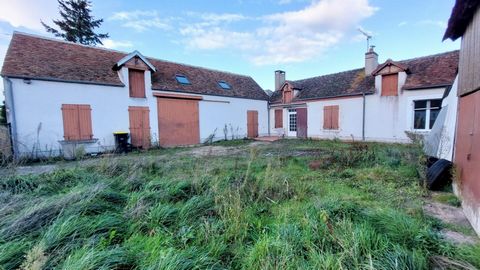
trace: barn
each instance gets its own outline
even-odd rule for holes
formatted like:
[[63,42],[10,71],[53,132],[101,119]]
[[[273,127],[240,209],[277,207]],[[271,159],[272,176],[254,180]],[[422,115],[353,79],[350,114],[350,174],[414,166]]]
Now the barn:
[[456,177],[455,186],[458,194],[462,199],[462,206],[473,227],[480,235],[480,75],[480,2],[473,0],[457,0],[452,12],[444,38],[455,40],[461,37],[461,46],[458,73],[458,85],[457,89],[458,103],[457,121],[454,150],[454,161],[456,168]]

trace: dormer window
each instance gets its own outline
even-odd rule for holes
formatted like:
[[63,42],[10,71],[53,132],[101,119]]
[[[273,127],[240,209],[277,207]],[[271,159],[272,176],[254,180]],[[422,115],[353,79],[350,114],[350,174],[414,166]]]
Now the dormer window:
[[221,88],[227,90],[231,89],[231,87],[227,82],[223,81],[219,81],[218,83]]
[[287,86],[285,89],[284,87],[283,94],[283,103],[291,103],[291,102],[293,98],[293,93]]
[[396,74],[390,74],[382,75],[382,77],[381,96],[398,96],[398,73],[394,73]]
[[187,85],[191,84],[188,78],[184,75],[176,75],[175,77],[178,83],[185,85]]
[[129,91],[130,97],[135,98],[146,98],[145,89],[145,74],[144,76],[145,71],[143,70],[131,69],[128,70],[129,74]]

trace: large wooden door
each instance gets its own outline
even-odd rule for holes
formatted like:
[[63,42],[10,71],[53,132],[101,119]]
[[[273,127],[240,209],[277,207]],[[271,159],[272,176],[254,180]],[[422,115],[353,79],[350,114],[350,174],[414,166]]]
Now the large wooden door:
[[480,124],[480,91],[459,98],[458,120],[456,132],[455,157],[455,162],[457,166],[457,174],[460,178],[462,193],[463,198],[470,204],[475,204],[476,206],[480,206]]
[[258,111],[256,111],[250,110],[252,111],[247,111],[247,137],[250,138],[254,138],[258,137]]
[[134,106],[130,106],[128,110],[129,110],[129,114],[130,132],[131,142],[132,146],[144,149],[148,149],[151,143],[149,117],[149,108],[147,107]]
[[200,144],[199,121],[199,111],[198,100],[170,98],[157,98],[159,131],[159,137],[160,145],[165,147],[174,146]]
[[297,137],[300,138],[307,138],[307,108],[298,108],[296,109],[297,115]]

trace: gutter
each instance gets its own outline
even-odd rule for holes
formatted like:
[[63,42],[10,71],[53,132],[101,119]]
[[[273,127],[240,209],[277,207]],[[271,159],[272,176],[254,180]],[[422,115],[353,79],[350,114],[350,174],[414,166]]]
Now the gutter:
[[10,127],[11,138],[10,138],[12,146],[13,154],[14,158],[17,158],[18,149],[17,140],[16,120],[14,103],[12,82],[9,77],[3,76],[4,82],[5,105],[7,110],[7,123],[9,123]]

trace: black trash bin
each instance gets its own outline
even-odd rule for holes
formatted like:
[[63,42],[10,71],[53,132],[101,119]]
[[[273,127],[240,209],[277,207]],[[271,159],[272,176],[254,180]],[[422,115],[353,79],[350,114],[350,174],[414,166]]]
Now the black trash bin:
[[114,132],[115,142],[115,152],[118,153],[126,153],[131,151],[131,147],[128,141],[129,139],[129,133],[127,132]]

